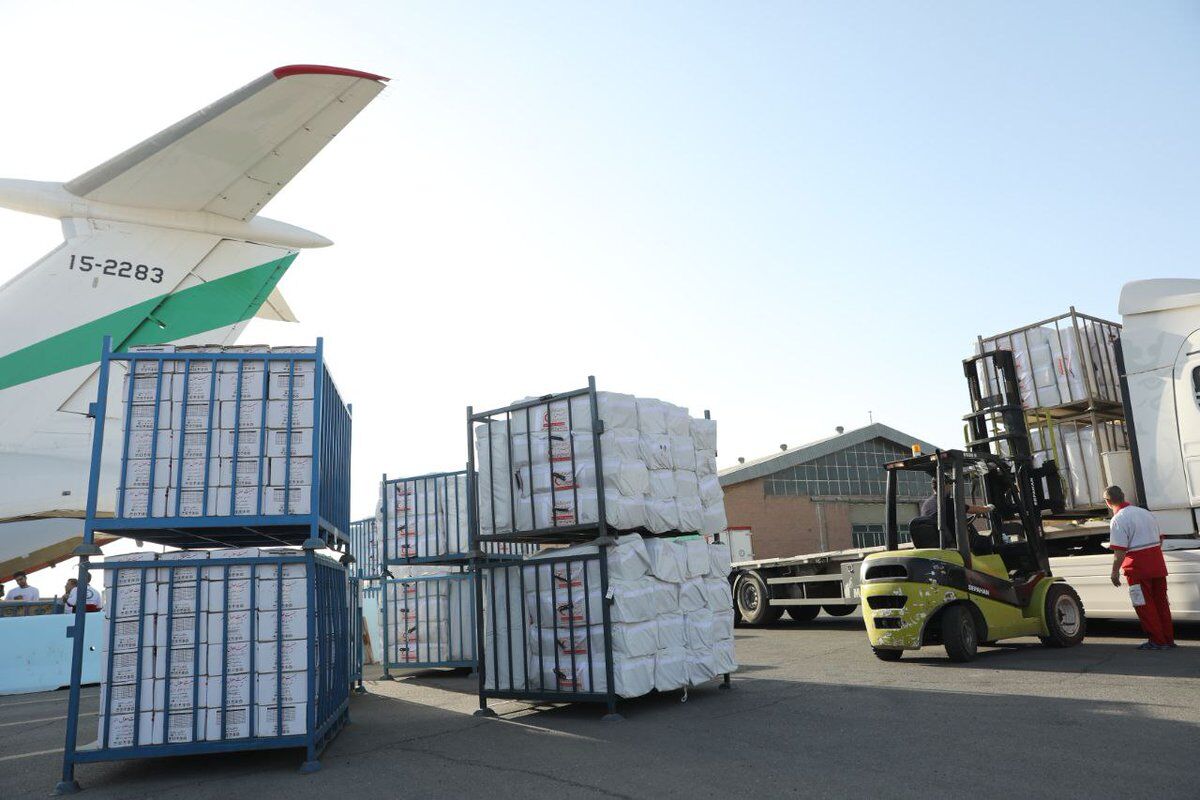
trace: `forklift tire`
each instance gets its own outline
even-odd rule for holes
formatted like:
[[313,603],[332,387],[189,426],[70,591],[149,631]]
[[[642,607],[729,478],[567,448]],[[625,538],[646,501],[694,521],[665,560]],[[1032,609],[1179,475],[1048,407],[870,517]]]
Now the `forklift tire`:
[[967,662],[973,660],[977,654],[978,634],[973,616],[969,608],[960,603],[946,608],[941,617],[941,629],[943,642],[948,656],[954,662]]
[[1038,638],[1047,647],[1063,648],[1075,646],[1083,641],[1086,631],[1086,618],[1081,600],[1073,588],[1064,583],[1054,583],[1047,592],[1044,610],[1046,624],[1051,635]]
[[859,605],[824,605],[820,608],[831,616],[837,617],[848,616],[858,609]]
[[809,622],[813,620],[817,617],[821,607],[814,605],[805,605],[803,606],[788,606],[786,610],[789,617],[796,622],[803,623]]
[[875,648],[874,646],[872,649],[875,656],[879,659],[888,662],[895,662],[900,660],[904,651],[897,649]]
[[735,603],[744,625],[753,627],[767,625],[778,621],[782,613],[782,607],[769,605],[767,585],[756,572],[743,572],[735,585]]

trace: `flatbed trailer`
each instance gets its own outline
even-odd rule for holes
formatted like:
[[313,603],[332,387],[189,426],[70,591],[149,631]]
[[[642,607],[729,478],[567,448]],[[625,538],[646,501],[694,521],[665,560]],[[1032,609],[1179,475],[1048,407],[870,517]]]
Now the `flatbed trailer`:
[[[861,563],[867,555],[886,549],[881,546],[814,553],[781,558],[755,560],[733,563],[732,584],[737,624],[744,626],[762,626],[776,621],[783,612],[800,622],[812,621],[822,609],[833,616],[846,616],[859,608],[859,584]],[[1126,586],[1114,587],[1109,580],[1113,554],[1098,544],[1107,539],[1107,523],[1047,530],[1047,543],[1051,545],[1051,567],[1053,574],[1064,577],[1080,595],[1088,615],[1093,618],[1136,619]],[[1168,590],[1175,620],[1200,622],[1200,541],[1192,537],[1169,538],[1163,547],[1169,573]]]

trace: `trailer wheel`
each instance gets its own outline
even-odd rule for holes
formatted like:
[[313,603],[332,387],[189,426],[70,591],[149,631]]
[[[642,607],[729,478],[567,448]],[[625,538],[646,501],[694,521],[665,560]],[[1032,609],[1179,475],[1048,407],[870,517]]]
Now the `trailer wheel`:
[[821,607],[814,605],[805,605],[801,606],[788,606],[786,609],[789,616],[793,621],[801,623],[810,622],[817,617]]
[[824,605],[820,607],[830,616],[839,617],[846,616],[854,612],[860,606],[856,605]]
[[961,604],[955,604],[946,608],[941,617],[941,626],[942,638],[947,654],[951,661],[966,662],[973,660],[977,654],[978,640],[978,633],[972,613],[967,607]]
[[1086,630],[1086,620],[1081,600],[1073,588],[1063,583],[1054,583],[1047,592],[1044,610],[1046,624],[1051,635],[1039,638],[1045,646],[1060,648],[1069,647],[1079,644],[1084,638]]
[[743,624],[750,626],[768,625],[778,620],[782,613],[782,608],[769,605],[769,595],[766,584],[756,572],[745,572],[739,578],[735,586],[735,602]]

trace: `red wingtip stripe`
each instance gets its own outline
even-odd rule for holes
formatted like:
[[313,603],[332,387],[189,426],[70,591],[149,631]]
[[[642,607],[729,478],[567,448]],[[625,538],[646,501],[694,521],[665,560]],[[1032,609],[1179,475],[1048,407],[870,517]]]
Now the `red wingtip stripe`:
[[322,65],[314,65],[303,64],[283,66],[273,70],[273,75],[278,79],[296,75],[315,74],[345,76],[380,81],[389,81],[388,77],[366,72],[355,70]]

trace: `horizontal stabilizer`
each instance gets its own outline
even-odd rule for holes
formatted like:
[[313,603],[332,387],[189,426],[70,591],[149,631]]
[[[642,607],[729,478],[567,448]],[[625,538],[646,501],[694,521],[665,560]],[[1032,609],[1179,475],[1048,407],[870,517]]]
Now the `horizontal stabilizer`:
[[289,322],[299,322],[297,318],[278,288],[275,288],[271,293],[256,315],[257,318],[276,321]]

